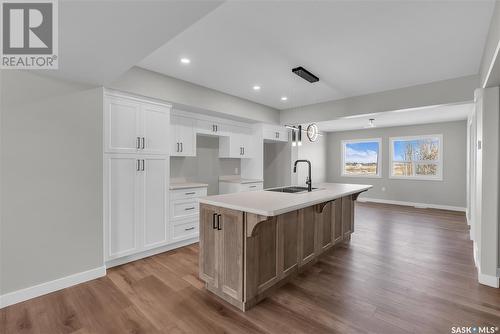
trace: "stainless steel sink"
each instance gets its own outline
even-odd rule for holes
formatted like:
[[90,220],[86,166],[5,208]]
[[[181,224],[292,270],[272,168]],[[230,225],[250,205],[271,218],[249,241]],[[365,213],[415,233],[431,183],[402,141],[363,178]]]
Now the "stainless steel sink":
[[[290,186],[286,187],[277,188],[267,189],[264,190],[268,191],[280,192],[289,193],[294,193],[307,192],[308,188],[307,187],[297,186]],[[312,190],[318,189],[313,187]]]

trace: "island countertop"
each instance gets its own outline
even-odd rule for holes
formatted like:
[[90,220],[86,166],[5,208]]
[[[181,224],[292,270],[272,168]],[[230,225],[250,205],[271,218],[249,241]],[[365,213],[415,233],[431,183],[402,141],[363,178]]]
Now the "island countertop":
[[296,193],[286,193],[262,190],[260,191],[250,191],[204,197],[199,199],[200,203],[251,213],[264,216],[276,216],[285,213],[336,199],[345,196],[365,191],[373,187],[370,185],[350,184],[336,183],[321,183],[312,185],[317,189],[310,192]]

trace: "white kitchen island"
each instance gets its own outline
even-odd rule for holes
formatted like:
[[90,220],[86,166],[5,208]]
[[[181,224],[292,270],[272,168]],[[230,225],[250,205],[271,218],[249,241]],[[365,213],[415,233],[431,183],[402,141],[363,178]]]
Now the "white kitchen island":
[[317,188],[310,192],[288,193],[262,190],[204,197],[200,199],[200,278],[205,281],[207,289],[243,311],[247,310],[271,293],[273,289],[283,284],[291,277],[313,263],[324,252],[336,244],[349,239],[354,230],[354,203],[360,193],[370,189],[371,185],[323,183],[313,185]]

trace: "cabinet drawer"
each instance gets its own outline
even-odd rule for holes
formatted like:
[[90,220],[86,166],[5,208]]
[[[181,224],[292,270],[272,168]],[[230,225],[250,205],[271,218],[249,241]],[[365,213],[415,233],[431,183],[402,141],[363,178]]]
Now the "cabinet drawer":
[[199,234],[199,225],[198,220],[194,221],[191,221],[176,225],[173,226],[173,228],[172,239],[176,241],[189,238],[197,237]]
[[171,219],[177,219],[199,214],[199,204],[198,199],[189,199],[187,200],[181,200],[171,201],[170,208],[170,215]]
[[253,191],[262,190],[263,188],[263,184],[262,182],[259,182],[255,183],[241,184],[240,187],[241,191]]
[[192,198],[203,197],[207,195],[207,188],[184,188],[186,189],[181,189],[171,190],[170,193],[170,200],[187,199]]

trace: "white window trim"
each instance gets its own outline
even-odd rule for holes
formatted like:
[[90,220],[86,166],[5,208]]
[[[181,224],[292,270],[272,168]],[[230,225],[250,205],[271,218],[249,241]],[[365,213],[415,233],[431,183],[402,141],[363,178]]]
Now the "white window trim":
[[[341,160],[340,177],[366,178],[382,178],[382,138],[366,138],[362,139],[341,140]],[[360,143],[364,142],[378,142],[379,148],[377,159],[377,175],[368,175],[358,174],[360,175],[345,174],[345,150],[346,144],[355,143]]]
[[[389,178],[392,179],[419,180],[443,181],[443,170],[444,166],[443,159],[443,134],[434,134],[432,135],[420,135],[397,137],[389,137],[389,148],[390,152],[389,161]],[[393,162],[399,162],[393,160],[394,152],[394,145],[393,145],[395,141],[408,141],[422,139],[426,139],[429,138],[439,138],[439,159],[435,161],[431,161],[438,164],[438,174],[435,176],[397,176],[393,175]],[[418,162],[424,162],[429,163],[429,161],[415,161]]]

